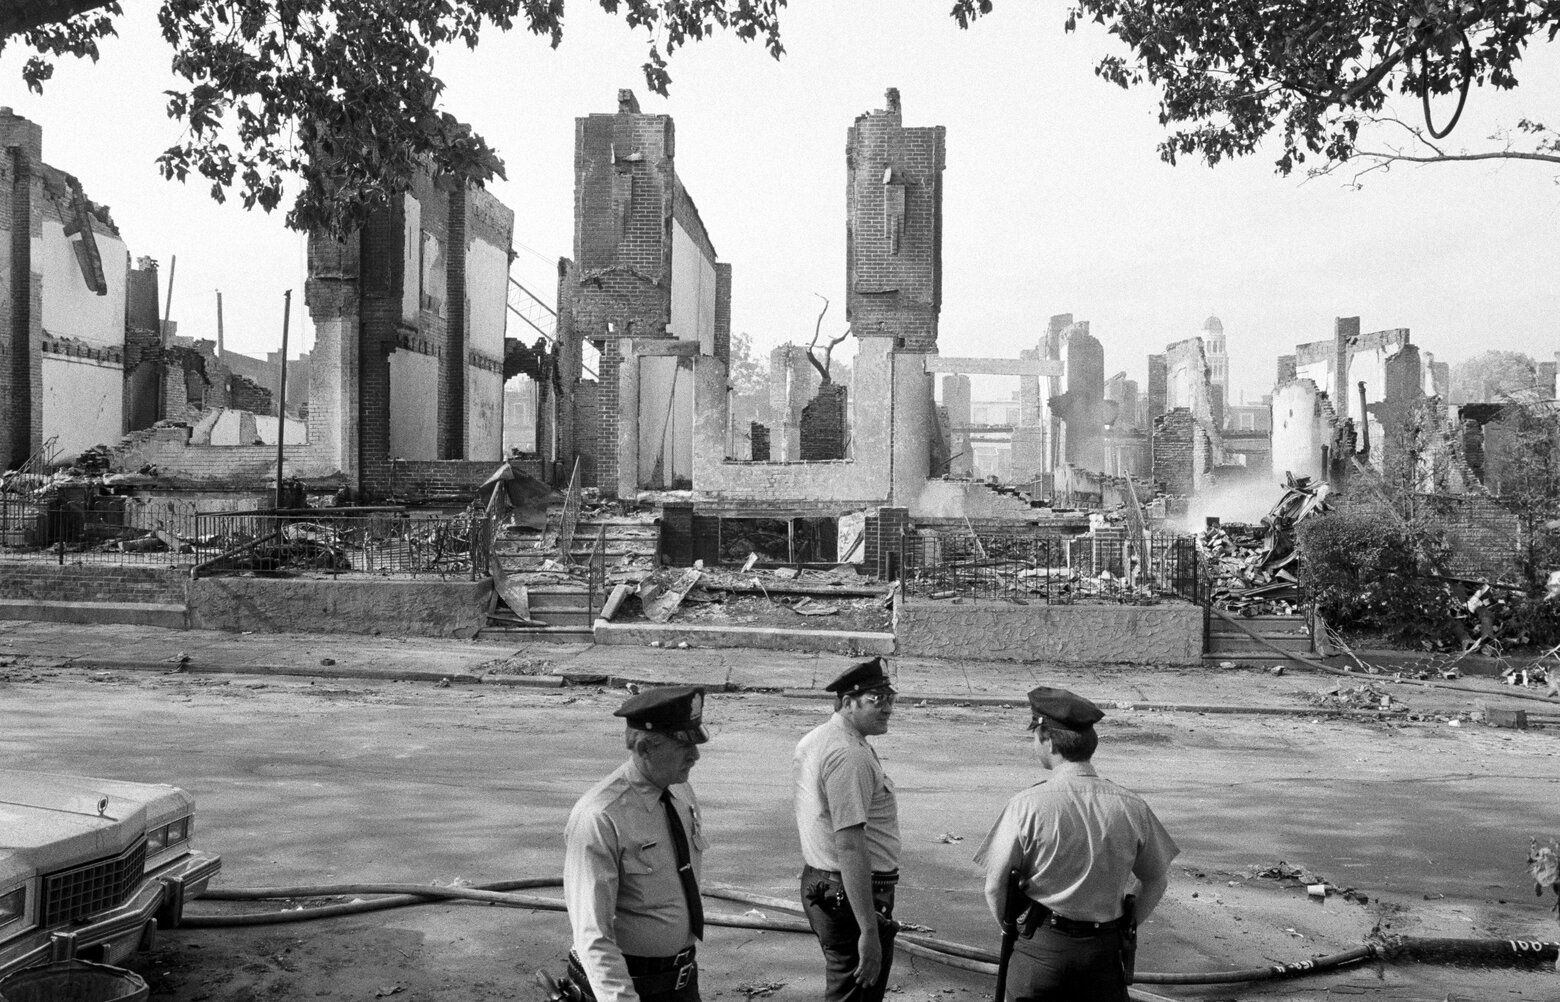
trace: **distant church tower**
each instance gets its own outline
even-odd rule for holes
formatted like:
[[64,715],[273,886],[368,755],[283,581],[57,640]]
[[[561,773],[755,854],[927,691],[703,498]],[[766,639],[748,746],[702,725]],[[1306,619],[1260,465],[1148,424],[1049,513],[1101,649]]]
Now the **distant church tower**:
[[1223,324],[1217,316],[1210,316],[1205,322],[1200,336],[1204,346],[1204,350],[1210,373],[1210,381],[1223,390],[1225,401],[1229,402],[1229,361]]

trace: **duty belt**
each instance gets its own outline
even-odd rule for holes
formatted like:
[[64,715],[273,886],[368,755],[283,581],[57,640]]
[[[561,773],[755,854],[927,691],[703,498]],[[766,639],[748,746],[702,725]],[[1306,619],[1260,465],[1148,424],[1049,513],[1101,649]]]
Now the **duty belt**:
[[[682,990],[691,982],[696,972],[695,948],[691,946],[677,955],[662,957],[624,955],[625,963],[636,991],[640,996],[660,994]],[[571,949],[568,960],[570,978],[581,988],[584,998],[594,1001],[594,996],[590,991],[588,979],[576,953]]]
[[650,995],[681,990],[689,984],[696,972],[695,947],[691,946],[675,955],[667,957],[652,957],[625,955],[624,959],[635,988],[640,995]]
[[1049,926],[1066,935],[1075,936],[1090,936],[1120,929],[1128,925],[1128,920],[1124,917],[1102,922],[1070,919],[1047,910],[1039,920],[1038,925]]
[[[899,871],[896,869],[891,871],[873,871],[871,875],[871,882],[874,887],[884,887],[897,885],[900,878]],[[808,866],[814,876],[843,884],[843,874],[839,871],[832,871]]]

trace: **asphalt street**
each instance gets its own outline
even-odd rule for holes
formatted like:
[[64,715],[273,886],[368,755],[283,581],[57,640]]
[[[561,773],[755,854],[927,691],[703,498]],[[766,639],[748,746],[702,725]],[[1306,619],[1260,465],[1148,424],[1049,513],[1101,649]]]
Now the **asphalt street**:
[[[841,659],[731,651],[461,650],[416,641],[360,643],[348,666],[396,649],[428,674],[400,680],[217,672],[219,656],[190,635],[110,642],[86,630],[49,655],[36,653],[37,634],[8,624],[0,642],[0,758],[22,767],[174,783],[197,794],[199,844],[224,856],[223,887],[356,881],[475,882],[558,873],[563,821],[574,798],[624,755],[613,709],[626,693],[613,684],[494,685],[496,678],[548,679],[564,664],[594,669],[624,666],[659,676],[764,678],[789,691],[733,691],[710,698],[717,735],[694,775],[713,839],[706,878],[791,898],[798,866],[789,810],[789,755],[794,742],[829,711],[795,682],[829,677]],[[1201,971],[1298,961],[1358,945],[1373,931],[1426,936],[1553,938],[1559,929],[1523,874],[1528,835],[1560,832],[1560,730],[1503,730],[1440,715],[1403,693],[1418,719],[1323,718],[1302,708],[1335,678],[1248,670],[900,664],[902,690],[951,693],[947,699],[905,699],[879,749],[900,790],[907,853],[900,914],[952,940],[992,945],[971,856],[1007,796],[1040,778],[1028,751],[1017,694],[1038,681],[1073,685],[1110,702],[1099,761],[1101,772],[1145,793],[1183,848],[1169,896],[1144,931],[1143,970]],[[295,926],[171,932],[143,963],[157,998],[187,1002],[293,996],[535,997],[525,983],[536,966],[558,966],[567,936],[561,915],[462,905],[439,905]],[[1182,998],[1560,998],[1560,974],[1414,965],[1356,969],[1302,981],[1196,989],[1144,986]],[[704,946],[706,997],[810,999],[822,984],[814,943],[788,934],[716,930]],[[987,979],[907,958],[896,966],[897,999],[981,995]],[[294,666],[348,652],[346,642],[215,639]],[[1243,693],[1290,705],[1284,714],[1205,713],[1128,708],[1150,696],[1225,705]],[[144,655],[177,638],[187,649],[132,671],[87,648]],[[1267,876],[1279,862],[1355,895],[1311,899],[1299,879]],[[488,682],[441,681],[460,664]]]

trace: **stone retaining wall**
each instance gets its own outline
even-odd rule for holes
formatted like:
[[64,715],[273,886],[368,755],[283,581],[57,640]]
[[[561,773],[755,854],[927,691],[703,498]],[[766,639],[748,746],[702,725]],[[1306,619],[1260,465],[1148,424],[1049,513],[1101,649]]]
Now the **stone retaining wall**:
[[238,631],[342,633],[472,638],[485,623],[485,608],[492,581],[486,578],[477,581],[425,579],[339,579],[217,577],[192,580],[189,587],[189,615],[191,628]]
[[1019,606],[1001,602],[967,600],[960,603],[909,599],[899,602],[896,625],[899,654],[958,660],[1041,661],[1155,664],[1187,664],[1199,662],[1203,651],[1203,614],[1200,607],[1183,602],[1148,606],[1084,605],[1051,606],[1043,605]]

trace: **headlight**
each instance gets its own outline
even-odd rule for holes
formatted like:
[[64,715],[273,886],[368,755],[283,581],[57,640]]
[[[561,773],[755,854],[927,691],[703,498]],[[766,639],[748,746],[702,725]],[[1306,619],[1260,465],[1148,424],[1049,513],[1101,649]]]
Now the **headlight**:
[[26,908],[26,887],[22,886],[0,895],[0,928],[25,916]]
[[147,852],[150,856],[188,840],[192,832],[193,825],[191,817],[187,816],[178,820],[149,831],[147,837]]

